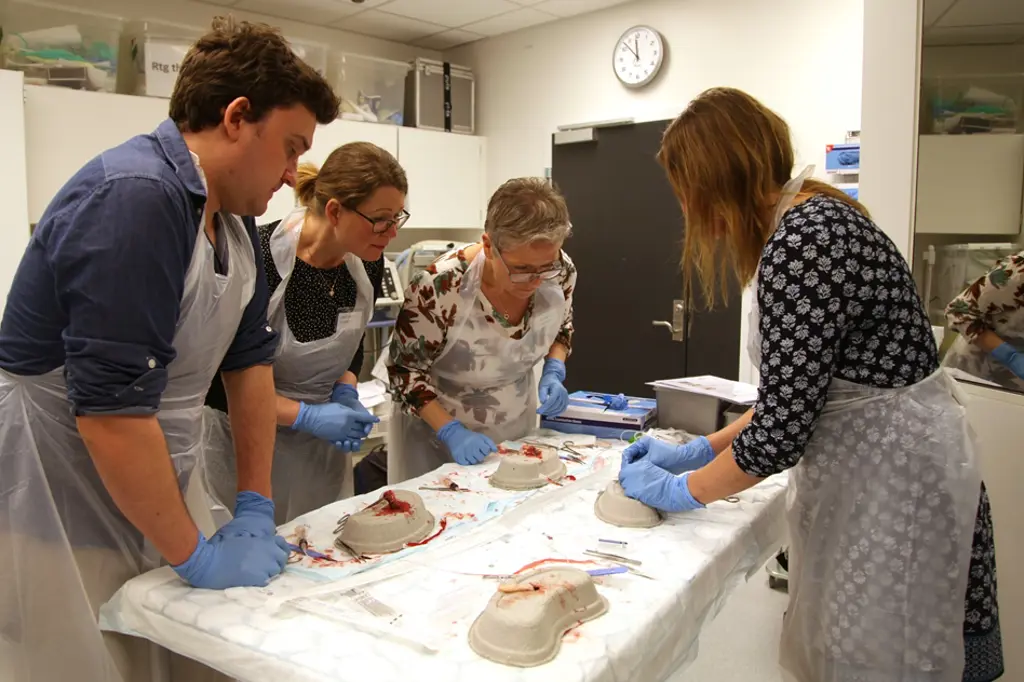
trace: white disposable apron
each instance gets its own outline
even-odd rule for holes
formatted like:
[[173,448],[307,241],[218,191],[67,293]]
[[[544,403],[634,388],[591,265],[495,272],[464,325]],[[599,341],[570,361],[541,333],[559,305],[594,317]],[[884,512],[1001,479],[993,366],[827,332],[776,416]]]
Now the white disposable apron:
[[[780,662],[787,679],[802,682],[961,682],[964,659],[963,633],[964,605],[981,479],[963,405],[954,381],[941,370],[914,385],[897,389],[873,388],[836,378],[830,383],[826,403],[800,462],[791,470],[787,512],[790,532],[789,601],[780,647]],[[755,291],[747,352],[759,369],[763,344]],[[806,178],[811,168],[785,187],[775,217],[776,227]]]
[[[116,507],[103,484],[79,434],[62,367],[40,376],[18,376],[0,371],[0,479],[3,487],[0,547],[0,651],[16,680],[93,680],[107,682],[132,682],[151,679],[148,642],[100,632],[97,622],[97,610],[124,582],[156,566],[151,552],[144,551],[144,539]],[[203,231],[204,213],[186,277],[173,344],[177,356],[168,366],[168,382],[157,414],[180,487],[184,487],[202,449],[202,411],[207,390],[237,332],[245,308],[253,295],[256,271],[254,251],[249,236],[239,218],[221,214],[223,229],[218,233],[228,270],[224,275],[216,273],[214,248]]]
[[[444,348],[431,367],[430,377],[438,392],[438,402],[450,414],[470,429],[488,436],[497,443],[524,436],[534,428],[538,403],[533,369],[548,353],[563,322],[566,302],[562,287],[554,280],[545,281],[534,293],[528,329],[521,339],[513,339],[499,324],[488,320],[492,306],[480,289],[486,260],[482,248],[465,273],[459,292],[461,298],[452,326],[448,331]],[[436,436],[433,430],[417,416],[395,409],[389,427],[388,456],[388,482],[393,484],[419,476],[453,460],[448,449]]]
[[[328,402],[335,384],[349,368],[362,340],[366,326],[373,314],[373,288],[362,261],[350,253],[345,256],[345,265],[356,284],[357,302],[353,309],[339,313],[334,333],[322,339],[306,342],[297,341],[288,324],[285,303],[287,289],[294,271],[298,245],[306,213],[301,207],[281,221],[270,238],[270,251],[281,280],[270,299],[268,310],[269,321],[281,335],[274,362],[274,379],[277,393],[287,398],[312,404]],[[277,431],[272,476],[276,520],[279,525],[298,516],[353,494],[352,455],[310,434],[279,426]],[[237,489],[235,458],[228,416],[219,410],[205,408],[207,449],[204,471],[208,490],[227,508],[232,508]]]

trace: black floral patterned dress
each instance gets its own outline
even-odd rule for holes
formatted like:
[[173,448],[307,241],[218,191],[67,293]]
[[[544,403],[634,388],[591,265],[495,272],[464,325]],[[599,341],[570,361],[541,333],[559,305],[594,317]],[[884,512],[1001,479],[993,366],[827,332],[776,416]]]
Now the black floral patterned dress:
[[[906,261],[889,238],[874,223],[846,203],[821,194],[789,210],[763,252],[762,263],[775,262],[769,283],[762,271],[757,283],[764,348],[772,347],[783,361],[772,361],[766,353],[762,366],[760,391],[754,418],[733,443],[734,458],[741,469],[752,476],[766,477],[792,467],[800,460],[826,402],[828,388],[834,377],[876,388],[898,388],[916,384],[937,371],[939,363],[933,335]],[[983,485],[975,524],[968,590],[965,596],[965,682],[987,682],[1003,675],[1003,660],[998,615],[993,527],[988,495]],[[842,314],[829,314],[805,302],[820,298],[820,286],[831,286],[841,301]],[[829,360],[807,362],[784,361],[803,357]],[[786,424],[800,427],[785,429],[785,437],[778,437]]]

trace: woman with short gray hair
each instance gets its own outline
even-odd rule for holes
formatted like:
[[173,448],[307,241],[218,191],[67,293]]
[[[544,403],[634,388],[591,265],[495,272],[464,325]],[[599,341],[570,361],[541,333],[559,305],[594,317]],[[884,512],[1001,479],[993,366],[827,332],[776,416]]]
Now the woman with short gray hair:
[[[577,270],[561,248],[571,229],[567,205],[557,190],[540,178],[521,178],[507,181],[490,197],[482,242],[446,254],[411,280],[393,337],[387,366],[392,393],[399,404],[389,429],[388,480],[391,484],[420,476],[446,463],[477,464],[497,449],[496,443],[525,436],[534,426],[537,414],[554,417],[566,409],[569,395],[564,387],[566,358],[570,354],[572,335],[572,297]],[[533,368],[543,359],[544,365],[538,391],[533,390]]]

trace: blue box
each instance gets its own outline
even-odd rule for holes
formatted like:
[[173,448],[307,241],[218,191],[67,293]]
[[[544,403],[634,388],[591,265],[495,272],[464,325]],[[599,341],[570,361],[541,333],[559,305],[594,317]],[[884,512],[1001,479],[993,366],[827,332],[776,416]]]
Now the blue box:
[[603,438],[627,438],[656,424],[657,414],[657,401],[652,398],[627,397],[628,405],[624,410],[614,410],[606,406],[615,395],[584,391],[577,391],[570,395],[569,405],[563,413],[554,418],[542,418],[541,427],[567,433],[592,435]]
[[827,145],[826,149],[825,164],[825,171],[828,173],[858,173],[860,161],[860,143],[851,143],[849,144],[843,144]]

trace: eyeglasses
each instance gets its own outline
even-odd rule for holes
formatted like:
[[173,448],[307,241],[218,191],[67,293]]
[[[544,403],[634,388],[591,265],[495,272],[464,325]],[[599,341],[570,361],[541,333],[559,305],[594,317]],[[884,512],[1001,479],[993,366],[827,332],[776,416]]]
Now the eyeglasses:
[[410,214],[404,209],[392,218],[373,218],[364,214],[355,208],[351,210],[366,220],[371,224],[372,233],[377,234],[383,234],[392,228],[399,229],[409,220]]
[[558,264],[554,267],[539,271],[531,272],[512,272],[501,256],[497,248],[493,248],[494,252],[499,260],[508,272],[510,281],[517,284],[528,283],[536,279],[547,281],[556,278],[564,271],[564,264],[559,260]]

